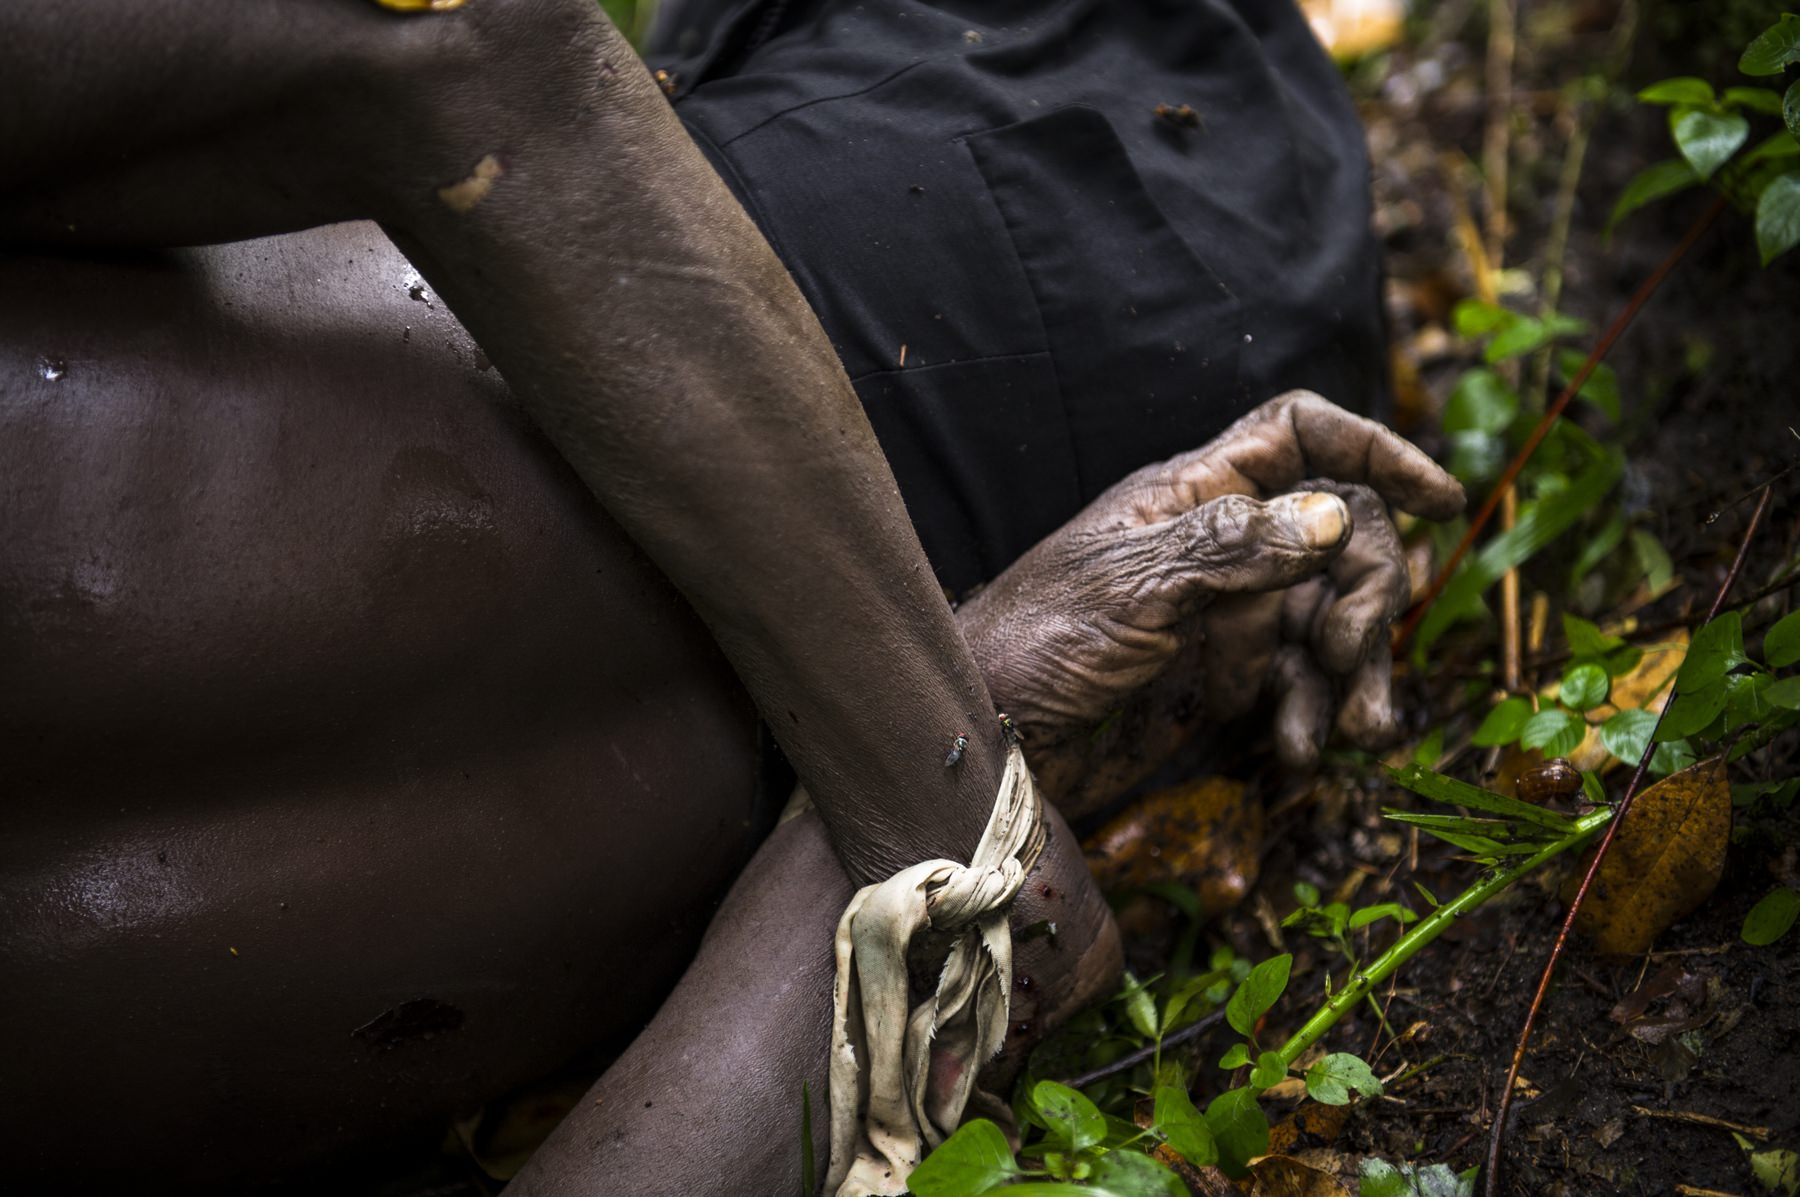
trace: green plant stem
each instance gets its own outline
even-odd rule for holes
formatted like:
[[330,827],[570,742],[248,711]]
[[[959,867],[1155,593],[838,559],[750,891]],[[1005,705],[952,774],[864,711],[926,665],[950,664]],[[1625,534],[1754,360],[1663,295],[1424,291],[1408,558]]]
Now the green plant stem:
[[1752,731],[1730,742],[1725,749],[1729,760],[1735,761],[1752,752],[1759,750],[1780,736],[1793,730],[1793,724],[1782,721],[1779,717],[1772,717],[1759,725]]
[[1581,846],[1612,819],[1612,809],[1602,808],[1576,818],[1570,831],[1517,864],[1490,875],[1420,920],[1366,968],[1355,973],[1348,984],[1320,1007],[1278,1051],[1285,1066],[1292,1068],[1297,1060],[1359,1002],[1447,928],[1457,918],[1472,911],[1549,860],[1573,848]]

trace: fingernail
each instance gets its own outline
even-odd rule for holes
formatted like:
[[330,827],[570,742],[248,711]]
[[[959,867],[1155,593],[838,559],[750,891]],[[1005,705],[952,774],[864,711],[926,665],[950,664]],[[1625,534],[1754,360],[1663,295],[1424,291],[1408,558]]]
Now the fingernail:
[[1346,504],[1336,496],[1319,491],[1285,497],[1291,508],[1291,518],[1311,548],[1324,549],[1338,546],[1345,540],[1351,528],[1351,518]]

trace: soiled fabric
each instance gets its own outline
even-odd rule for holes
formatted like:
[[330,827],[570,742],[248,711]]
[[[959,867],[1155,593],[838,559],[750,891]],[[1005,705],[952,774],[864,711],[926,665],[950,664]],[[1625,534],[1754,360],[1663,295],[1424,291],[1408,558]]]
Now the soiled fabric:
[[645,55],[671,79],[676,111],[790,268],[837,349],[883,446],[940,582],[957,593],[991,577],[1130,470],[1204,443],[1252,406],[1286,389],[1306,386],[1351,409],[1378,414],[1385,394],[1385,351],[1362,131],[1340,77],[1289,0],[670,0]]
[[[830,1067],[831,1153],[826,1187],[841,1197],[904,1193],[912,1170],[925,1153],[957,1128],[981,1067],[1000,1049],[1008,1024],[1013,965],[1007,909],[1044,844],[1040,802],[1021,750],[1013,745],[989,822],[967,866],[948,860],[926,861],[856,893],[843,915],[836,936],[836,977]],[[909,963],[928,931],[937,944],[951,941],[932,992],[914,1007],[910,997]]]

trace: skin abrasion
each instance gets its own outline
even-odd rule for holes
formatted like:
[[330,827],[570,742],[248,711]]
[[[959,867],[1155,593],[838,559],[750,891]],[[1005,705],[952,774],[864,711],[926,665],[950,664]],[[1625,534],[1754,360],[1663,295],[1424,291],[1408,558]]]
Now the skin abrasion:
[[447,208],[460,215],[468,213],[492,191],[496,181],[505,175],[506,171],[498,157],[491,153],[483,156],[475,165],[467,177],[455,183],[438,189],[437,195]]

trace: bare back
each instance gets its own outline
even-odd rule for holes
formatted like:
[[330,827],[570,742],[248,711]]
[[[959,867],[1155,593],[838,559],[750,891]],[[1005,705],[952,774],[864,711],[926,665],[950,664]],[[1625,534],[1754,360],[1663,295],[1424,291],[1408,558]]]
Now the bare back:
[[108,1091],[111,1151],[125,1175],[178,1148],[207,1172],[281,1171],[293,1157],[431,1120],[553,1066],[589,1044],[637,1030],[681,970],[723,889],[754,848],[752,712],[703,627],[518,411],[467,335],[373,226],[344,226],[291,237],[128,260],[0,259],[0,756],[0,956],[8,1081],[0,1090],[9,1157],[27,1174],[94,1159],[77,1108]]

